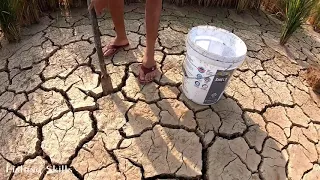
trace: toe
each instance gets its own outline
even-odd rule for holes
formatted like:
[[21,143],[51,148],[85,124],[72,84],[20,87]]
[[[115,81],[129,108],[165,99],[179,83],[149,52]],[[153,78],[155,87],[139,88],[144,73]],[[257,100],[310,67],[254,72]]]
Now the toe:
[[143,71],[140,66],[139,71],[139,79],[143,81],[147,80],[146,79],[146,76],[145,76]]

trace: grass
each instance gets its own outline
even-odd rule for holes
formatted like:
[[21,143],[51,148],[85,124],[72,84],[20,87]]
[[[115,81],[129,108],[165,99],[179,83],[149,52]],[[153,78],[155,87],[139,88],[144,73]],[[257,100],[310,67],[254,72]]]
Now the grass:
[[88,4],[86,2],[88,1],[84,0],[57,0],[59,1],[59,5],[63,6],[64,8],[68,9],[72,7],[79,7],[83,5],[84,5]]
[[56,10],[56,9],[58,6],[58,1],[56,0],[38,0],[38,6],[41,12],[51,11],[52,10]]
[[2,0],[2,2],[0,4],[0,20],[1,28],[5,36],[8,40],[10,42],[15,42],[20,41],[21,38],[20,33],[19,18],[18,20],[19,14],[17,13],[21,12],[19,8],[19,0]]
[[[301,24],[309,14],[315,1],[320,2],[320,0],[166,0],[180,6],[190,4],[204,6],[208,7],[208,6],[236,8],[239,13],[247,9],[259,9],[261,5],[269,12],[277,14],[284,19],[286,24],[283,28],[281,40],[281,44],[285,44],[288,39]],[[30,25],[38,22],[43,12],[51,11],[60,8],[65,8],[78,7],[86,4],[86,0],[3,0],[0,4],[0,19],[1,27],[6,37],[11,41],[15,41],[20,39],[20,25]],[[317,9],[315,7],[313,12],[314,16],[314,23],[315,27],[320,27],[320,4],[318,3]],[[135,2],[145,0],[125,0],[126,3]]]
[[237,12],[241,12],[248,8],[250,1],[251,0],[239,0],[239,1],[236,8],[237,10]]
[[262,3],[261,3],[264,9],[273,14],[277,14],[280,17],[284,17],[285,15],[286,4],[286,0],[263,0]]
[[15,42],[21,40],[20,30],[20,26],[28,26],[35,23],[38,23],[43,12],[55,10],[60,6],[64,6],[65,8],[76,7],[86,4],[86,0],[1,0],[0,7],[0,20],[1,28],[5,36],[9,42]]
[[320,94],[320,67],[318,66],[313,66],[315,67],[310,66],[307,70],[306,77],[307,83],[311,86],[314,91]]
[[262,0],[239,0],[237,4],[237,12],[242,12],[247,9],[260,9],[261,3],[262,5]]
[[202,6],[206,6],[206,7],[210,6],[225,7],[236,7],[238,0],[170,0],[170,2],[175,4],[179,6],[182,6],[188,4],[196,4]]
[[182,6],[188,4],[194,4],[207,7],[211,6],[220,7],[228,7],[237,8],[238,12],[241,12],[248,8],[255,9],[259,9],[262,2],[262,0],[170,0],[170,2],[175,4],[179,6]]
[[311,22],[310,22],[313,26],[315,31],[320,32],[320,0],[318,0],[318,1],[314,7],[311,12],[312,14],[310,18],[311,20]]
[[21,25],[26,26],[36,23],[38,23],[40,19],[40,10],[38,0],[21,0],[21,5],[22,13],[20,18],[21,22]]
[[315,0],[286,0],[286,15],[285,24],[283,27],[280,40],[280,45],[284,45],[292,35],[301,25],[309,16],[312,9],[317,1]]

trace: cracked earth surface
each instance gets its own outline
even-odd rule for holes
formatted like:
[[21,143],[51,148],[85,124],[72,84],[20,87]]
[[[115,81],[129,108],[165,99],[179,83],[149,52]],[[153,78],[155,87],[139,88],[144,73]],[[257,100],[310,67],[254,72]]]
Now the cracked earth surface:
[[[145,42],[144,5],[139,3],[126,6],[125,11],[126,23],[130,45],[111,58],[105,59],[106,67],[112,77],[113,91],[111,95],[103,97],[100,82],[100,69],[93,41],[92,30],[86,9],[73,9],[69,15],[56,12],[42,18],[39,24],[23,29],[23,40],[18,44],[2,44],[0,55],[0,179],[39,179],[54,180],[92,179],[96,180],[113,179],[126,179],[130,180],[149,179],[258,180],[316,180],[320,178],[320,97],[311,91],[304,78],[307,65],[320,64],[320,36],[307,29],[298,30],[284,48],[278,45],[281,25],[272,17],[261,12],[238,15],[235,11],[221,8],[202,8],[186,7],[180,8],[165,3],[163,10],[156,47],[156,61],[162,74],[152,83],[141,87],[137,80],[139,63],[142,61]],[[196,25],[212,25],[232,31],[244,40],[248,47],[248,57],[235,73],[224,95],[218,103],[210,106],[200,106],[187,99],[180,89],[183,76],[181,66],[185,56],[185,37],[189,30]],[[114,29],[110,15],[106,14],[98,19],[102,36],[102,42],[105,46],[115,35]],[[67,166],[68,170],[58,173],[52,170]],[[21,172],[21,169],[36,169],[36,172]]]

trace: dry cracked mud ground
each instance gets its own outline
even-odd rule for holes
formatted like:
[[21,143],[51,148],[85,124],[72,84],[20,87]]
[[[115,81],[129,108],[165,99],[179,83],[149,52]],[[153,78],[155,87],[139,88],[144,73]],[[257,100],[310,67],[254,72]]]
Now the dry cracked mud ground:
[[[315,180],[320,179],[320,97],[313,94],[303,78],[307,65],[319,64],[320,52],[320,36],[307,29],[299,30],[290,40],[285,48],[278,45],[281,24],[272,17],[261,12],[238,15],[232,10],[224,9],[184,7],[180,8],[165,4],[162,14],[156,48],[156,60],[162,75],[149,85],[141,86],[136,80],[138,66],[142,59],[145,45],[144,9],[143,4],[132,4],[126,7],[126,24],[131,45],[105,61],[112,78],[114,93],[105,97],[101,96],[100,71],[93,42],[91,26],[86,9],[74,9],[69,16],[59,12],[43,17],[40,23],[24,29],[23,41],[18,44],[2,44],[0,62],[0,179],[17,179],[22,180],[47,179],[62,180],[83,179],[87,180],[124,179],[130,180],[147,179],[255,180],[279,180],[292,179]],[[181,64],[185,56],[184,38],[191,27],[205,24],[212,25],[232,31],[243,39],[248,47],[248,56],[245,63],[236,71],[223,97],[217,104],[210,106],[199,106],[188,100],[181,92],[182,71]],[[99,19],[103,44],[107,44],[115,34],[110,15],[106,14]],[[52,169],[68,169],[58,173]]]

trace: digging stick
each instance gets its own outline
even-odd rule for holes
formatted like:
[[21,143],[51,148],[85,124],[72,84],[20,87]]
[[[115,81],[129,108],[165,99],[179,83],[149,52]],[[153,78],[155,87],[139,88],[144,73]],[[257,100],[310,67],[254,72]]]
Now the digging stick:
[[[103,91],[103,95],[105,95],[105,96],[111,93],[113,89],[111,79],[106,69],[106,66],[104,60],[102,49],[100,34],[98,22],[96,13],[94,8],[93,8],[89,11],[90,13],[90,15],[93,32],[94,36],[94,40],[97,53],[100,67],[101,71],[101,84]],[[90,5],[90,0],[87,0],[88,6]]]

